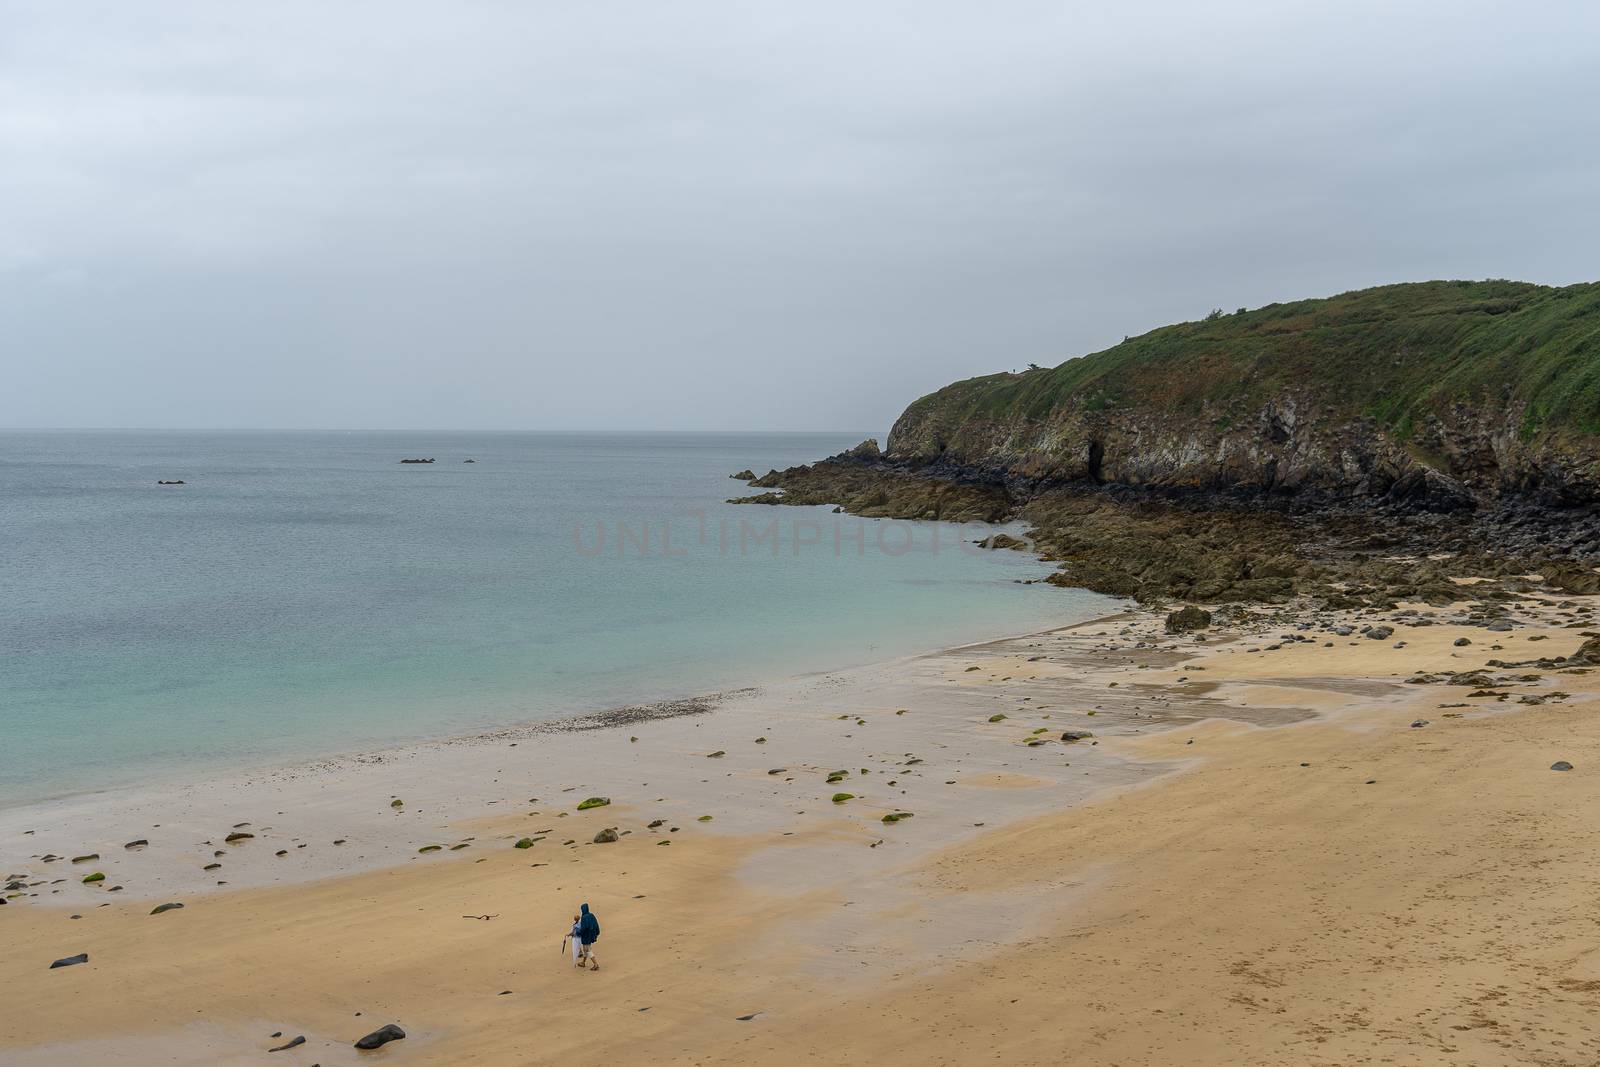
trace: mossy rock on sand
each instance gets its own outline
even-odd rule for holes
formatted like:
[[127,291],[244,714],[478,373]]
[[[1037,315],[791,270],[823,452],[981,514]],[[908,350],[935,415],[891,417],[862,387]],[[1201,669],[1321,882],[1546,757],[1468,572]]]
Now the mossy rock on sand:
[[893,812],[883,816],[881,820],[883,823],[890,824],[914,817],[914,813],[906,812]]
[[1009,718],[1005,713],[998,713],[989,717],[988,722],[993,723],[997,723]]
[[391,807],[396,809],[400,808],[404,806],[404,801],[400,799],[396,799],[391,802]]
[[599,807],[608,806],[611,802],[609,797],[591,797],[586,799],[577,805],[577,810],[581,811]]
[[418,853],[427,853],[441,851],[443,846],[435,845],[428,845],[418,849]]
[[101,872],[95,872],[86,876],[81,880],[85,884],[90,884],[105,881],[105,875]]
[[1211,612],[1192,605],[1170,613],[1165,620],[1164,627],[1167,633],[1177,633],[1188,632],[1209,627],[1213,621]]
[[239,841],[253,839],[254,835],[247,832],[236,832],[228,834],[225,838],[225,843],[231,843]]
[[521,849],[527,849],[532,847],[537,842],[532,838],[524,837],[515,842],[514,848]]
[[703,815],[698,817],[697,821],[702,823],[712,821],[713,816],[709,815]]
[[834,794],[831,799],[834,804],[842,803],[854,798],[854,794],[846,792],[840,792]]

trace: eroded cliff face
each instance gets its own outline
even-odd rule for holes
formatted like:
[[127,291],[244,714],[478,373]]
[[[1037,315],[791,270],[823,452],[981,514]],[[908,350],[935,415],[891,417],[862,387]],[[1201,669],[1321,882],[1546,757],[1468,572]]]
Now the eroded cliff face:
[[1012,411],[973,415],[965,404],[947,403],[937,393],[913,405],[894,423],[886,458],[908,466],[1028,485],[1075,484],[1287,494],[1309,493],[1333,499],[1384,499],[1442,512],[1493,505],[1502,496],[1534,497],[1562,505],[1600,501],[1600,456],[1593,441],[1562,440],[1553,434],[1524,435],[1525,412],[1516,405],[1491,410],[1461,405],[1410,427],[1405,438],[1371,418],[1347,418],[1309,391],[1287,391],[1248,411],[1234,405],[1187,416],[1150,407],[1096,409],[1077,397],[1039,416]]
[[1404,283],[1167,326],[1062,365],[960,381],[913,402],[895,423],[883,453],[870,441],[844,454],[750,481],[769,492],[740,502],[832,505],[863,516],[1029,522],[1033,547],[1062,567],[1049,581],[1148,600],[1256,601],[1308,595],[1332,603],[1383,604],[1400,598],[1449,602],[1462,594],[1459,579],[1545,573],[1552,588],[1579,593],[1600,587],[1593,565],[1600,560],[1600,283],[1559,288],[1492,281]]
[[1318,495],[1339,499],[1392,498],[1445,509],[1490,503],[1499,496],[1537,496],[1556,504],[1600,501],[1600,282],[1556,288],[1512,282],[1412,282],[1260,308],[1163,327],[1061,365],[956,382],[912,403],[893,427],[886,453],[891,460],[1011,480]]

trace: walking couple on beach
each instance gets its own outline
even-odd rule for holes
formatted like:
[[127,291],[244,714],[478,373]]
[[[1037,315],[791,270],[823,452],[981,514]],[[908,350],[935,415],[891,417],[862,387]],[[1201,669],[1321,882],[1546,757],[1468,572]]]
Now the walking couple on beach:
[[588,903],[583,903],[580,909],[580,914],[574,916],[573,923],[569,933],[563,941],[562,950],[564,954],[570,941],[574,968],[582,970],[586,960],[590,970],[598,971],[599,967],[594,952],[594,945],[600,934],[600,927],[596,917],[591,913]]

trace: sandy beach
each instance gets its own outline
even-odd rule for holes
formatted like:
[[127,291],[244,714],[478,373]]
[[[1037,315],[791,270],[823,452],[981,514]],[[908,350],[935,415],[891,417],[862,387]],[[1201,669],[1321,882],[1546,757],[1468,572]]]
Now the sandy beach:
[[[867,1059],[889,1063],[1593,1063],[1599,1053],[1587,1023],[1600,999],[1592,916],[1598,798],[1584,783],[1600,759],[1595,675],[1559,664],[1485,668],[1573,654],[1586,639],[1585,598],[1515,600],[1510,631],[1488,630],[1461,605],[1356,613],[1262,608],[1195,635],[1163,633],[1161,616],[1140,610],[1067,628],[808,678],[624,718],[512,730],[301,767],[0,811],[0,865],[7,876],[0,1063],[324,1064],[781,1063]],[[587,900],[602,920],[598,973],[575,973],[558,949],[573,912]],[[407,1038],[363,1054],[351,1043],[390,1022]],[[49,970],[79,952],[87,963]]]

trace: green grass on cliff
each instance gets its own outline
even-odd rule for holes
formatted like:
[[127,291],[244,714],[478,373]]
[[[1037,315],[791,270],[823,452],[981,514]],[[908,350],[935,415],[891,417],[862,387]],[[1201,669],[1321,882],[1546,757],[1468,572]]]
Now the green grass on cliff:
[[1415,420],[1459,403],[1502,410],[1509,404],[1524,404],[1523,434],[1600,434],[1600,282],[1557,288],[1506,281],[1441,281],[1378,287],[1327,298],[1272,305],[1161,328],[1051,369],[970,379],[918,400],[906,414],[939,412],[941,422],[979,418],[1043,419],[1065,404],[1085,411],[1151,408],[1209,418],[1222,431],[1235,417],[1250,417],[1271,397],[1308,389],[1325,414],[1370,417],[1405,438]]

